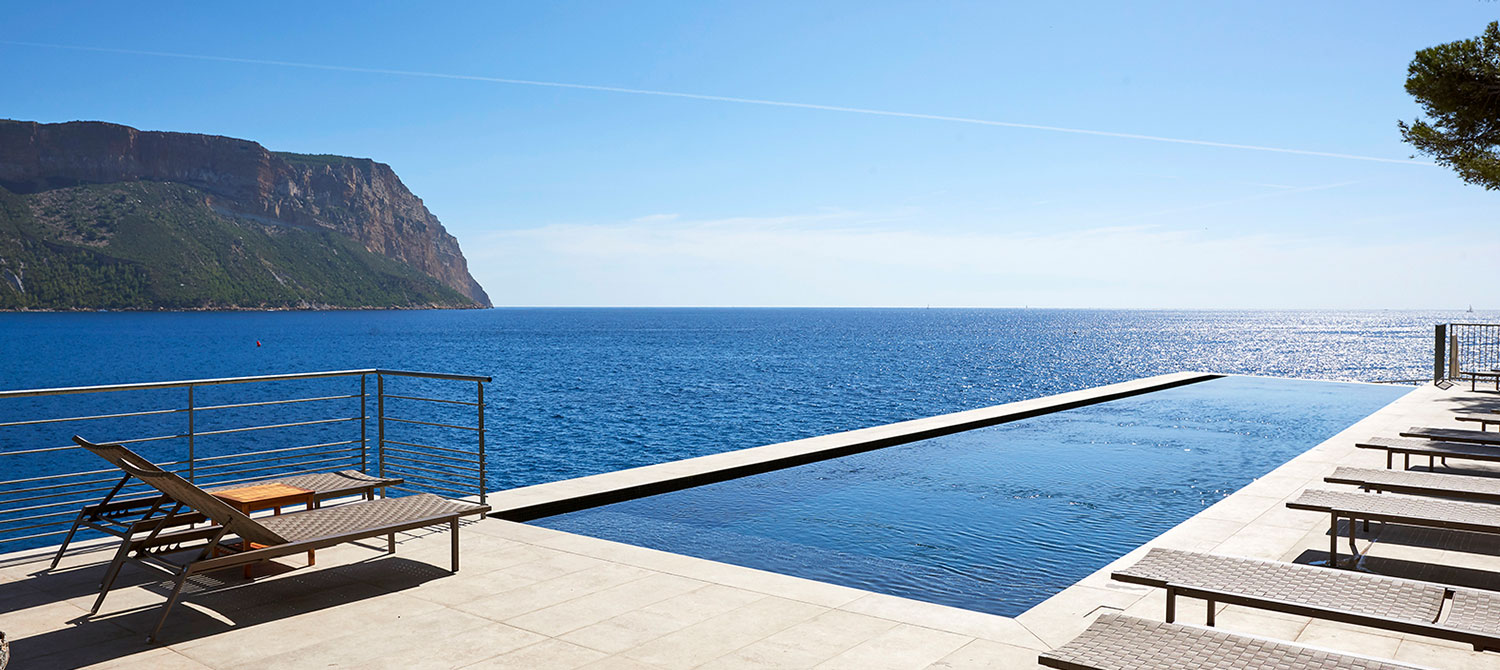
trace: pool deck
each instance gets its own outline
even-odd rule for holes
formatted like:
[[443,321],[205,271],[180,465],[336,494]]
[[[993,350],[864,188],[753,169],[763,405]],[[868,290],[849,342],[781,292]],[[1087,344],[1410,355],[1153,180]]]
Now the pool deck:
[[[403,533],[394,557],[378,542],[319,550],[316,569],[290,558],[266,568],[271,575],[247,585],[236,571],[216,575],[230,586],[187,598],[173,613],[158,646],[144,642],[165,593],[154,572],[129,567],[97,618],[84,619],[111,546],[95,542],[68,556],[58,571],[48,573],[43,550],[0,555],[0,628],[13,642],[12,668],[511,668],[1032,668],[1039,651],[1067,642],[1101,612],[1118,611],[1160,620],[1165,596],[1156,590],[1111,582],[1108,566],[1015,618],[988,615],[489,518],[462,525],[462,571],[447,573],[447,531]],[[1153,546],[1304,562],[1327,557],[1327,517],[1285,509],[1284,503],[1305,488],[1346,488],[1321,482],[1338,465],[1384,467],[1383,454],[1352,448],[1354,440],[1418,425],[1453,426],[1452,411],[1500,409],[1500,394],[1426,385],[1123,557],[1125,564]],[[678,487],[727,468],[752,467],[827,449],[856,449],[869,440],[904,440],[885,427],[860,431],[494,494],[490,504],[521,516],[581,497],[591,501],[619,486]],[[1500,653],[1480,654],[1453,643],[1234,607],[1220,607],[1218,628],[1443,668],[1500,668]],[[1500,537],[1376,525],[1367,563],[1379,572],[1500,589]],[[909,423],[897,432],[948,430],[965,421],[994,422],[1007,412],[1035,412],[1049,402],[1086,402],[1089,392],[1081,392]],[[1203,603],[1180,602],[1181,621],[1198,622]]]

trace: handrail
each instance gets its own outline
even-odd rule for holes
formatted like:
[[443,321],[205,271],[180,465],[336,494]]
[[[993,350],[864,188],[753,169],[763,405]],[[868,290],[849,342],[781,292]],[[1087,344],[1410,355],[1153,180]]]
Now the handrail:
[[145,390],[245,383],[312,379],[375,374],[419,378],[490,383],[493,377],[487,376],[464,375],[369,368],[334,371],[217,378],[171,381],[38,389],[24,389],[0,391],[0,399],[135,390]]
[[[62,455],[79,446],[37,446],[63,442],[76,428],[121,444],[152,443],[148,456],[191,481],[212,486],[350,468],[409,481],[403,489],[485,498],[487,484],[484,385],[493,379],[486,376],[365,368],[331,371],[0,391],[0,437],[13,448],[0,451],[0,472],[26,476],[0,480],[0,547],[64,534],[91,495],[123,495],[137,484],[109,487],[121,474],[111,469],[89,469],[95,460]],[[155,396],[120,407],[88,401],[58,412],[62,417],[6,416],[4,400],[164,389],[186,390],[185,403],[161,401]],[[357,393],[331,388],[308,392],[305,385],[246,396],[235,393],[210,395],[200,387],[266,382],[321,380],[357,378]],[[465,393],[419,384],[402,394],[391,393],[385,377],[422,379],[475,384]],[[405,417],[386,416],[386,399],[423,402],[403,404]],[[220,410],[226,420],[207,427],[199,413]],[[376,376],[375,390],[367,387],[370,375]],[[343,402],[358,403],[357,413]],[[80,470],[64,473],[62,464]],[[31,529],[52,531],[21,535]],[[273,428],[292,432],[262,433]],[[100,526],[85,522],[86,530]],[[376,435],[368,434],[373,421]]]

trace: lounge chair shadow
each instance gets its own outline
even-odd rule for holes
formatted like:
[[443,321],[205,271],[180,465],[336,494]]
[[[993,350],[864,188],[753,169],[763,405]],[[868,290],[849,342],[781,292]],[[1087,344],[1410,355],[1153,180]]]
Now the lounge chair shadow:
[[[1357,537],[1362,543],[1366,541],[1420,548],[1447,550],[1479,555],[1500,556],[1500,535],[1445,529],[1429,528],[1393,523],[1371,522],[1367,532],[1361,523],[1357,524]],[[1348,540],[1348,522],[1340,522],[1341,546]],[[1366,548],[1361,545],[1361,552]]]
[[[1500,591],[1500,573],[1484,570],[1437,564],[1426,562],[1374,556],[1363,556],[1358,563],[1358,570],[1379,575],[1432,582],[1454,586]],[[1293,562],[1310,564],[1317,563],[1326,564],[1327,552],[1310,549],[1297,556]]]
[[190,607],[181,607],[162,630],[159,645],[146,642],[160,615],[160,607],[172,587],[171,581],[146,578],[140,586],[154,596],[148,604],[112,610],[107,600],[102,614],[70,620],[67,627],[11,641],[13,657],[23,667],[31,667],[26,659],[33,659],[37,667],[84,667],[160,647],[279,621],[410,589],[432,580],[452,575],[446,568],[397,556],[384,555],[363,561],[318,569],[295,568],[283,565],[275,569],[287,572],[270,579],[244,580],[238,568],[195,576],[184,591]]

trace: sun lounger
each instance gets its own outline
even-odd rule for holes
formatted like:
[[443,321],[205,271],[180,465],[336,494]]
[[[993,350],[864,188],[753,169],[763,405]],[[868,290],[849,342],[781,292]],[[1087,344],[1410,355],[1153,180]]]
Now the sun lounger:
[[1500,426],[1500,417],[1493,414],[1467,414],[1455,416],[1455,419],[1460,422],[1476,423],[1480,424],[1481,433],[1487,431],[1488,426],[1493,425]]
[[1492,462],[1500,462],[1500,448],[1492,446],[1466,443],[1434,441],[1425,439],[1376,437],[1355,443],[1357,448],[1386,450],[1386,468],[1393,468],[1393,456],[1398,453],[1404,455],[1404,469],[1411,469],[1411,456],[1428,456],[1430,468],[1437,459],[1443,459],[1445,465],[1448,458]]
[[1461,498],[1493,503],[1500,502],[1500,478],[1426,472],[1340,467],[1333,474],[1325,477],[1324,482],[1355,485],[1365,490],[1440,497]]
[[1114,580],[1165,589],[1167,593],[1166,622],[1174,622],[1177,596],[1208,600],[1207,624],[1211,626],[1217,602],[1449,640],[1472,645],[1477,650],[1500,649],[1500,593],[1315,566],[1154,548],[1136,564],[1113,573]]
[[[125,475],[101,501],[83,507],[57,550],[50,568],[55,570],[79,528],[89,528],[125,539],[155,526],[152,516],[163,511],[161,507],[169,501],[163,496],[148,496],[117,500],[115,498],[132,477]],[[335,472],[313,473],[238,483],[233,485],[210,488],[210,492],[238,488],[271,484],[281,484],[312,491],[315,506],[321,502],[342,497],[359,496],[372,500],[377,489],[404,484],[401,479],[370,476],[354,469]],[[187,525],[205,520],[191,515],[178,515],[175,526]]]
[[1490,445],[1500,445],[1500,433],[1460,429],[1429,427],[1412,427],[1400,433],[1401,437],[1418,438],[1441,441]]
[[1038,660],[1042,666],[1064,670],[1422,670],[1417,666],[1312,648],[1290,643],[1190,626],[1158,622],[1117,614],[1102,614],[1088,629],[1063,646],[1040,654]]
[[[242,566],[363,539],[387,536],[389,553],[395,553],[395,533],[428,526],[447,524],[451,535],[451,571],[459,570],[459,519],[464,516],[486,514],[490,508],[486,505],[457,502],[426,494],[371,500],[254,519],[177,475],[160,468],[122,446],[93,444],[75,435],[73,440],[170,498],[175,507],[146,537],[125,539],[91,613],[97,613],[125,558],[136,553],[147,564],[164,569],[175,576],[175,584],[149,639],[154,640],[181,593],[186,580],[193,575]],[[183,507],[212,521],[210,526],[162,533],[162,528]],[[187,543],[204,542],[194,558],[185,564],[171,563],[151,553],[158,548],[181,551]],[[232,536],[238,539],[238,546],[226,540]]]
[[1341,518],[1349,520],[1351,553],[1358,555],[1355,549],[1354,522],[1360,520],[1495,534],[1500,534],[1500,506],[1418,497],[1309,489],[1303,492],[1298,499],[1286,504],[1291,509],[1322,512],[1330,515],[1330,566],[1337,566],[1338,523]]

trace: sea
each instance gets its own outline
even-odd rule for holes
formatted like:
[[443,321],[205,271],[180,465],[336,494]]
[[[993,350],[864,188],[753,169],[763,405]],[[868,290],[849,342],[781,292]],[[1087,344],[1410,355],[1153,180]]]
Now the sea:
[[[487,387],[488,489],[497,490],[981,407],[1153,375],[1187,370],[1364,382],[1413,381],[1431,377],[1433,324],[1457,321],[1492,321],[1498,316],[1450,311],[1172,311],[1064,309],[499,308],[486,310],[127,313],[0,313],[0,389],[7,390],[367,368],[401,369],[492,376]],[[33,403],[0,400],[0,422],[32,419]],[[25,447],[0,437],[0,452]]]

